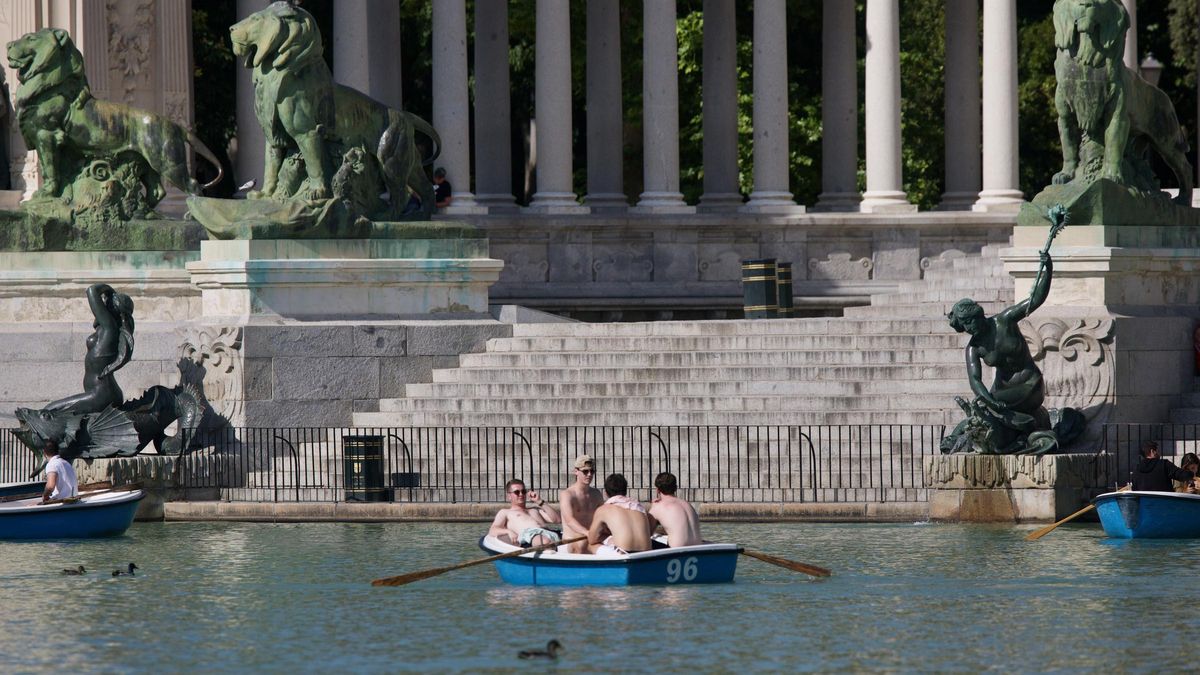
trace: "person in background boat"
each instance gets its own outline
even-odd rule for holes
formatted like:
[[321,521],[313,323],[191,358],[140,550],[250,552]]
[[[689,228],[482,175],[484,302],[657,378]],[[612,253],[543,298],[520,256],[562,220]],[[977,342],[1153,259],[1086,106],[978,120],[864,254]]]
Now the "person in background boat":
[[45,472],[47,477],[42,501],[46,502],[52,499],[63,499],[77,496],[78,491],[76,474],[71,464],[60,457],[57,443],[48,439],[43,447],[43,453],[46,460]]
[[[576,458],[573,465],[575,481],[570,487],[560,492],[559,504],[563,529],[563,538],[568,539],[585,535],[589,532],[595,511],[605,501],[602,493],[592,485],[596,471],[594,458],[585,454]],[[587,542],[580,541],[570,545],[570,553],[587,553]]]
[[[511,479],[505,486],[506,496],[510,506],[498,512],[489,530],[489,535],[510,543],[522,546],[534,546],[548,544],[560,541],[559,534],[546,529],[547,524],[560,522],[560,514],[534,491],[528,490],[521,479]],[[527,499],[534,502],[534,508],[529,510],[526,506]]]
[[645,509],[637,500],[627,496],[627,481],[622,474],[612,474],[606,478],[604,486],[607,499],[595,512],[588,534],[588,550],[595,554],[623,554],[651,550],[651,533],[653,529],[650,518]]
[[1180,467],[1185,470],[1190,471],[1194,476],[1192,480],[1186,481],[1174,481],[1175,492],[1197,493],[1195,476],[1200,474],[1200,457],[1195,453],[1188,452],[1180,459]]
[[703,543],[700,531],[700,526],[697,512],[688,502],[675,496],[678,488],[676,476],[666,471],[657,475],[654,482],[657,494],[648,514],[666,531],[669,547],[677,547],[698,545]]
[[1149,491],[1174,492],[1172,480],[1191,482],[1194,477],[1193,472],[1177,467],[1171,462],[1161,457],[1157,441],[1145,441],[1142,446],[1140,452],[1142,458],[1133,472],[1132,481],[1132,487],[1134,491]]

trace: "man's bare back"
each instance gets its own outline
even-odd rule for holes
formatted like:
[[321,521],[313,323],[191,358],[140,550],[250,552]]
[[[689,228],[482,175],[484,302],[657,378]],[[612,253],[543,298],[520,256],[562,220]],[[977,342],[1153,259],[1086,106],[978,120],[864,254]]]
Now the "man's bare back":
[[588,536],[589,550],[594,553],[607,543],[627,552],[648,551],[651,547],[649,517],[644,513],[614,505],[607,504],[601,506],[596,510]]
[[659,499],[655,501],[650,510],[650,515],[662,525],[667,534],[669,546],[674,547],[697,545],[703,543],[700,531],[698,515],[695,510],[688,502],[670,495],[660,494]]
[[[560,492],[559,506],[561,510],[563,529],[563,539],[569,539],[587,534],[592,524],[595,512],[604,502],[602,493],[597,489],[589,485],[578,482]],[[587,546],[585,542],[578,542],[571,545],[571,553],[587,553]]]

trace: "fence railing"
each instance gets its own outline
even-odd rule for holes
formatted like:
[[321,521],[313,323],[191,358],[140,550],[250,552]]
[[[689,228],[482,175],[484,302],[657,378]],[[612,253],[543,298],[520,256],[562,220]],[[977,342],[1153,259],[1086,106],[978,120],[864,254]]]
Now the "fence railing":
[[[940,425],[795,425],[791,426],[649,426],[302,428],[230,428],[198,434],[193,451],[178,464],[177,480],[183,488],[218,490],[223,501],[331,502],[352,499],[430,503],[502,501],[504,483],[515,476],[551,498],[574,481],[570,468],[577,454],[589,454],[597,459],[598,487],[609,473],[624,473],[633,495],[650,498],[655,475],[668,470],[678,477],[681,497],[700,502],[925,502],[923,457],[936,453],[945,428]],[[32,453],[7,432],[0,435],[0,482],[24,480],[37,464]]]
[[1132,474],[1140,459],[1139,450],[1144,442],[1152,440],[1158,443],[1162,456],[1179,465],[1183,455],[1187,453],[1200,453],[1200,424],[1190,423],[1115,423],[1104,425],[1101,452],[1110,455],[1109,461],[1097,464],[1105,471],[1101,484],[1106,487],[1123,486],[1131,481]]

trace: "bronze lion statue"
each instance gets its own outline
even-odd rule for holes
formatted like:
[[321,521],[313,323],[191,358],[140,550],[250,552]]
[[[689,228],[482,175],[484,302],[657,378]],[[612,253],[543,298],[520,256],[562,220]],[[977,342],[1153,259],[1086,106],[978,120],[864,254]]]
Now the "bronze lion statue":
[[[324,60],[321,35],[311,14],[287,1],[277,1],[230,27],[234,53],[245,60],[244,65],[251,69],[255,93],[255,111],[266,138],[265,167],[261,191],[248,195],[255,198],[320,200],[333,198],[331,181],[346,152],[356,147],[366,150],[378,164],[394,217],[402,212],[407,200],[407,189],[415,191],[421,199],[423,214],[426,218],[434,211],[433,188],[422,167],[433,162],[440,151],[440,138],[432,126],[414,114],[390,108],[353,89],[335,84]],[[303,181],[280,180],[285,160],[298,155],[303,161]],[[415,135],[418,131],[432,139],[435,149],[430,157],[421,159]]]
[[9,65],[16,71],[19,84],[14,94],[19,129],[28,147],[37,151],[43,181],[35,197],[60,198],[85,169],[97,160],[130,166],[143,187],[145,201],[150,209],[165,197],[164,180],[193,195],[221,180],[220,174],[212,183],[201,185],[188,173],[188,144],[220,170],[219,160],[191,133],[163,116],[92,97],[84,69],[83,58],[66,31],[48,27],[8,43],[7,50]]
[[1152,171],[1144,160],[1148,147],[1158,153],[1177,178],[1180,190],[1177,202],[1190,206],[1193,187],[1193,170],[1186,156],[1189,146],[1171,102],[1164,93],[1124,66],[1125,36],[1131,22],[1120,0],[1056,0],[1052,10],[1057,52],[1055,67],[1057,82],[1055,98],[1063,155],[1063,168],[1052,181],[1061,185],[1082,178],[1089,180],[1105,178],[1126,186],[1157,190]]

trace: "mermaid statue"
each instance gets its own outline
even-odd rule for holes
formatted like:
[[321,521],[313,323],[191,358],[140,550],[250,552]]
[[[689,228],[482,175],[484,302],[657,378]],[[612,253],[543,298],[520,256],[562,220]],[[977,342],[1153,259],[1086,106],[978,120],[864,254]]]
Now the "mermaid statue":
[[[136,400],[126,401],[114,374],[132,359],[134,344],[134,304],[131,298],[106,284],[93,284],[85,292],[94,318],[92,334],[86,340],[87,351],[84,361],[83,392],[50,403],[40,410],[19,407],[14,414],[20,422],[16,436],[39,456],[47,440],[57,443],[62,457],[67,460],[136,455],[153,441],[160,452],[180,454],[187,449],[207,407],[200,392],[187,384],[171,388],[155,385]],[[178,419],[176,435],[167,438],[164,430]]]
[[[1048,250],[1054,238],[1066,224],[1066,209],[1057,205],[1049,213],[1052,225],[1046,245],[1040,252],[1040,266],[1029,297],[991,317],[986,316],[982,307],[970,298],[959,300],[947,315],[950,324],[956,331],[972,336],[965,349],[968,381],[975,398],[969,402],[960,397],[955,400],[967,416],[941,443],[942,453],[963,452],[986,454],[1044,454],[1053,452],[1068,444],[1082,433],[1084,426],[1083,414],[1071,408],[1047,411],[1043,406],[1045,395],[1044,379],[1019,328],[1019,323],[1042,305],[1049,295],[1053,273],[1053,262]],[[993,368],[996,375],[989,390],[982,378],[983,363]]]

